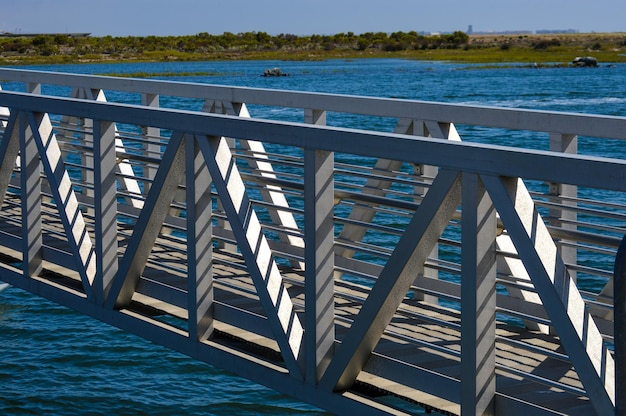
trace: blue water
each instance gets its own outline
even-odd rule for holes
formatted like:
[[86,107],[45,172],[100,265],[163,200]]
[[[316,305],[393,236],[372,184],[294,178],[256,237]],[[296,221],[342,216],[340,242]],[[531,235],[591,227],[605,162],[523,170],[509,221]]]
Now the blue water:
[[[139,414],[162,415],[182,414],[191,415],[316,415],[324,412],[263,387],[197,362],[17,289],[11,288],[0,293],[0,414],[15,415],[39,414],[54,415],[135,415]],[[168,80],[397,98],[626,116],[626,64],[594,69],[513,67],[484,69],[477,66],[389,59],[385,60],[338,60],[315,62],[223,62],[77,65],[30,67],[37,69],[94,74],[197,72],[210,72],[211,76],[163,77]],[[481,128],[458,126],[464,140],[542,148],[548,148],[547,134],[519,132],[495,137]],[[625,157],[625,143],[580,139],[581,153]],[[251,113],[273,111],[271,117],[297,121],[299,112],[288,110],[278,111],[252,107]],[[328,124],[353,126],[361,119],[330,114]],[[265,68],[275,66],[289,73],[290,77],[266,78],[260,76]],[[390,120],[380,119],[358,127],[390,130],[393,126]],[[162,104],[179,105],[163,97]],[[12,90],[16,86],[2,84],[4,89]],[[191,109],[196,103],[186,104]]]

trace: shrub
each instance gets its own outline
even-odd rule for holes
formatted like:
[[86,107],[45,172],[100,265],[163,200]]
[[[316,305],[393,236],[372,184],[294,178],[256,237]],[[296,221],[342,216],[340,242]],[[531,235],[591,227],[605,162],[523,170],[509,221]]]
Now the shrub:
[[386,42],[383,46],[383,50],[387,51],[388,52],[392,52],[404,50],[407,48],[405,44],[401,42],[397,42],[389,41],[390,42]]
[[602,45],[598,42],[597,42],[593,45],[592,45],[590,49],[594,51],[598,51],[602,49]]
[[57,45],[64,45],[69,43],[70,37],[67,35],[61,34],[54,36],[54,43]]
[[547,39],[545,40],[541,40],[537,42],[533,42],[532,47],[536,50],[544,50],[554,46],[561,46],[561,42],[557,39]]
[[39,36],[35,36],[32,40],[32,45],[37,46],[41,46],[45,45],[49,42],[50,38],[48,36],[40,35]]

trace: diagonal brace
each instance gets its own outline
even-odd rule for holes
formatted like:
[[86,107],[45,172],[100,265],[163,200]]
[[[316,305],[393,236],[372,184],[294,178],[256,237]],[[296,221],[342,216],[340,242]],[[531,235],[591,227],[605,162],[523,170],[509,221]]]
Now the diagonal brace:
[[24,115],[14,111],[10,115],[7,125],[3,133],[0,143],[0,206],[2,205],[13,173],[20,148],[20,137],[19,118],[24,116]]
[[221,137],[206,137],[203,141],[199,138],[198,143],[207,163],[208,168],[234,234],[262,303],[282,354],[290,373],[296,377],[302,377],[303,329],[302,325],[287,291],[277,265],[273,259],[271,250],[266,239],[255,211],[245,191],[245,185],[238,170],[233,156],[225,138]]
[[96,257],[94,247],[92,243],[68,172],[63,161],[60,147],[48,115],[43,113],[28,113],[28,122],[37,145],[46,176],[51,185],[51,191],[59,209],[60,216],[73,254],[78,263],[78,272],[81,278],[84,289],[89,299],[93,297],[92,285],[94,281],[96,272]]
[[423,272],[424,264],[443,231],[460,203],[461,197],[460,175],[458,171],[442,170],[436,178],[432,186],[410,222],[347,334],[338,349],[336,354],[321,381],[321,386],[326,389],[342,390],[350,387],[365,364],[417,275]]
[[570,357],[583,384],[590,396],[591,401],[599,414],[614,414],[614,361],[575,283],[569,274],[561,258],[545,224],[537,211],[533,200],[520,178],[503,178],[481,175],[481,179],[485,185],[504,224],[510,235],[538,293],[567,353]]
[[167,215],[176,191],[181,182],[185,172],[185,157],[184,134],[176,131],[170,139],[143,208],[138,219],[121,262],[118,272],[111,284],[111,288],[107,296],[106,304],[108,308],[120,308],[128,305],[135,291],[141,275]]

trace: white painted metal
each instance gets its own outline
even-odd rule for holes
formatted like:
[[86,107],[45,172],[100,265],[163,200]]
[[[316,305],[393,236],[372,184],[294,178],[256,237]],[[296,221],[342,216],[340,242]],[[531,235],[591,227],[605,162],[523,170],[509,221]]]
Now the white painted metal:
[[171,137],[169,145],[158,170],[153,184],[147,198],[145,206],[138,219],[123,258],[120,261],[119,271],[112,282],[110,291],[107,295],[107,304],[108,308],[128,306],[135,291],[141,275],[160,232],[176,191],[185,173],[184,133],[176,133]]
[[304,154],[305,162],[304,174],[305,206],[305,234],[307,238],[305,244],[305,282],[306,366],[305,373],[309,384],[317,385],[334,355],[335,341],[334,316],[335,318],[334,291],[334,226],[333,221],[334,199],[334,153],[307,149]]
[[540,219],[533,202],[521,180],[512,178],[501,179],[490,176],[481,176],[502,218],[539,294],[556,330],[560,335],[564,348],[570,355],[580,357],[576,362],[580,371],[580,376],[587,388],[602,393],[594,398],[593,403],[599,414],[612,414],[615,399],[614,380],[613,375],[615,371],[613,359],[585,305],[581,296],[557,252],[556,246],[544,224]]
[[[42,169],[35,136],[32,131],[38,127],[28,126],[27,114],[20,112],[15,121],[25,128],[25,134],[19,135],[21,182],[21,189],[24,195],[21,199],[23,241],[28,243],[23,245],[23,260],[22,264],[24,275],[30,277],[39,275],[42,270],[42,233],[40,192],[41,188],[41,180],[40,173]],[[13,134],[10,139],[17,140]],[[6,127],[11,129],[11,123]],[[66,185],[66,190],[70,190]],[[13,165],[10,161],[9,166]]]
[[495,209],[485,188],[476,174],[463,173],[463,196],[462,261],[463,275],[461,283],[463,294],[461,301],[461,360],[462,370],[461,381],[463,385],[461,408],[463,415],[493,415],[495,411],[496,373],[496,355],[496,230],[497,226]]
[[94,285],[96,302],[102,305],[118,270],[118,250],[117,207],[116,154],[116,133],[114,123],[105,121],[93,120],[93,137],[94,185],[95,239],[96,243],[95,252],[96,273],[95,277],[97,281]]
[[222,137],[207,137],[197,140],[223,205],[248,269],[256,287],[282,353],[291,374],[296,378],[302,378],[300,364],[303,360],[303,327],[283,283],[282,277],[254,209],[247,197],[244,184],[226,140]]
[[[62,159],[61,151],[48,115],[44,114],[22,113],[26,120],[20,118],[21,122],[25,122],[28,126],[21,142],[22,166],[24,190],[30,195],[39,196],[39,179],[40,171],[39,166],[40,160],[54,197],[59,207],[60,218],[63,223],[70,247],[76,259],[80,263],[78,269],[84,287],[88,297],[93,296],[92,287],[95,278],[96,264],[93,246],[74,190],[67,170]],[[40,271],[41,265],[32,265],[28,266],[28,276],[35,276]],[[26,203],[22,210],[30,217],[32,213],[40,210]],[[41,222],[40,213],[33,219],[29,218],[27,222]],[[40,230],[35,230],[39,242]],[[34,259],[29,255],[29,261],[24,263],[31,263]],[[29,245],[25,252],[32,251]],[[24,203],[30,198],[23,198]],[[25,227],[31,232],[30,226]],[[30,242],[31,238],[24,241]],[[32,179],[35,183],[29,183]]]
[[[547,385],[546,390],[577,403],[580,411],[609,415],[613,410],[615,364],[607,344],[613,338],[610,272],[592,271],[609,282],[603,293],[581,295],[572,276],[583,267],[566,251],[592,243],[614,256],[623,224],[607,232],[580,232],[576,212],[610,217],[620,224],[626,223],[620,204],[597,201],[599,209],[587,209],[577,202],[575,186],[626,192],[626,162],[620,160],[464,143],[452,122],[552,132],[553,146],[567,152],[577,134],[626,139],[625,118],[460,106],[433,103],[80,76],[0,69],[0,78],[22,80],[32,94],[0,93],[0,170],[0,192],[6,214],[0,213],[0,249],[23,263],[23,271],[8,263],[1,265],[4,280],[102,320],[337,413],[401,414],[417,402],[455,414],[567,414],[563,405],[545,403],[505,390],[514,380]],[[399,118],[395,133],[350,130],[324,126],[327,110]],[[264,121],[247,117],[245,103],[292,106],[303,108],[305,124]],[[500,320],[496,312],[547,328],[563,351],[506,335],[527,331]],[[158,109],[158,96],[183,95],[206,99],[205,113]],[[351,390],[364,383],[407,399],[404,410]],[[86,101],[38,96],[47,82],[82,89]],[[279,361],[222,342],[219,334],[232,331],[234,336],[277,353]],[[140,93],[145,107],[104,102],[106,89]],[[545,192],[556,203],[546,205],[523,186],[528,178],[555,185]],[[350,167],[333,161],[337,152],[374,158],[372,166]],[[138,304],[161,309],[182,324],[166,324],[134,308]],[[46,280],[47,271],[80,276],[81,289]],[[390,247],[378,247],[366,239],[369,229],[397,238]],[[410,358],[425,351],[448,364],[441,370]],[[433,181],[400,170],[405,165],[432,166]],[[567,374],[538,371],[548,362],[566,363]],[[266,153],[268,142],[305,157]],[[404,221],[404,227],[390,227],[378,218],[387,215]],[[89,154],[78,164],[70,160],[74,146]],[[127,150],[136,135],[143,142],[141,155]],[[506,357],[513,347],[520,360],[537,363],[526,367]],[[64,133],[72,125],[81,142],[77,145]],[[442,250],[456,250],[458,261],[439,256]],[[541,210],[558,214],[562,221],[541,218]],[[457,302],[460,312],[430,302]],[[437,278],[444,274],[457,275],[461,283]],[[18,204],[14,202],[18,187],[27,192]],[[81,176],[67,175],[69,165],[81,170]],[[393,356],[393,350],[409,347],[404,357]],[[119,130],[121,124],[136,126],[136,132]],[[224,296],[226,292],[240,296],[233,304]],[[27,213],[14,221],[10,210]],[[48,114],[60,116],[60,124],[51,123]],[[62,240],[67,247],[54,247],[50,241]],[[94,193],[76,191],[87,184]],[[140,195],[138,183],[145,183],[145,195]],[[439,328],[431,333],[418,333],[425,328]],[[162,131],[173,131],[172,137],[161,137]],[[356,283],[337,276],[360,278]],[[262,190],[256,200],[252,188]],[[507,293],[496,293],[496,283]]]
[[414,278],[422,272],[426,259],[460,202],[460,194],[459,171],[443,171],[436,179],[419,208],[408,225],[404,234],[378,279],[346,337],[337,351],[321,382],[323,388],[341,390],[353,385],[358,374],[363,367],[403,299]]
[[199,341],[204,341],[212,335],[214,330],[214,289],[212,243],[212,226],[211,213],[212,209],[211,192],[211,177],[196,140],[185,140],[185,163],[188,168],[186,172],[187,177],[186,183],[191,184],[186,188],[187,228],[189,237],[187,243],[188,271],[188,279],[196,283],[188,286],[188,321],[190,338]]
[[[273,222],[281,226],[286,230],[294,232],[298,232],[299,228],[293,215],[287,210],[280,208],[288,208],[289,205],[280,187],[268,184],[260,190],[263,197],[271,206],[269,213]],[[277,178],[273,166],[266,153],[263,143],[259,141],[240,140],[239,144],[241,148],[247,150],[253,157],[248,160],[248,164],[251,169],[256,171],[263,177],[273,179]],[[240,117],[249,118],[251,117],[245,104],[235,105],[232,103],[223,103],[227,114],[235,115]],[[280,234],[280,239],[286,242],[293,247],[304,248],[304,240],[298,236],[290,233],[288,234]],[[291,262],[296,267],[304,268],[304,263],[300,262]],[[319,124],[320,117],[319,116],[314,124]]]

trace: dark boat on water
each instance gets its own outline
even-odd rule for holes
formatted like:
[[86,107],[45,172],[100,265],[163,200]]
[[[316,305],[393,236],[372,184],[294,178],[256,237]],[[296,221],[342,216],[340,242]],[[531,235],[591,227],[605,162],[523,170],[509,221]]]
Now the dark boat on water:
[[276,67],[274,68],[269,68],[264,70],[263,76],[268,77],[288,76],[290,74],[282,72],[281,68]]
[[596,67],[598,66],[598,62],[596,58],[592,57],[577,57],[571,62],[575,65],[573,66],[582,67]]

